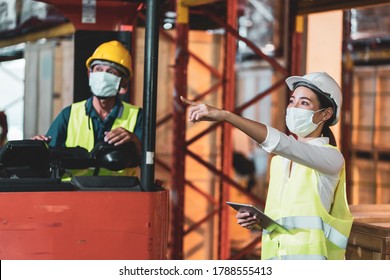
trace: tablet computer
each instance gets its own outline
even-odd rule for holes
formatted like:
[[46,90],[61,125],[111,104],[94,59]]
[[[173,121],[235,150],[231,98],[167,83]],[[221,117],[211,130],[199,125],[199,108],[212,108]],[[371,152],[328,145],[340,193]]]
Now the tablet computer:
[[261,228],[265,229],[270,232],[275,231],[281,233],[290,233],[287,229],[272,219],[260,210],[254,206],[253,205],[240,203],[232,202],[227,201],[226,203],[230,206],[237,211],[242,212],[248,212],[252,214],[252,215],[256,215],[259,220],[260,220],[259,225]]

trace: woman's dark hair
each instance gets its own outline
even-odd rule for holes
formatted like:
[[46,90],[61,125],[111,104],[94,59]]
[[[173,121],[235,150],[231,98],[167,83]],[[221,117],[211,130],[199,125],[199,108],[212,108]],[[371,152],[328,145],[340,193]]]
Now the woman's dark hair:
[[338,109],[336,104],[330,99],[323,94],[316,91],[314,91],[318,98],[320,105],[320,109],[326,108],[330,108],[329,107],[333,109],[333,113],[332,117],[327,120],[324,124],[322,131],[323,136],[324,136],[329,138],[329,143],[334,146],[337,146],[337,144],[333,133],[330,128],[330,126],[333,122],[336,116],[337,109]]

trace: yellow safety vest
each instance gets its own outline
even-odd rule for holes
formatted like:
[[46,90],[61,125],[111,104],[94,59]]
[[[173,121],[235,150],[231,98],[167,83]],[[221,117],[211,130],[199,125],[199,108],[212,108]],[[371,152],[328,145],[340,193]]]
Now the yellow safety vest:
[[262,244],[262,259],[322,259],[337,260],[344,259],[350,232],[353,220],[346,198],[345,181],[345,168],[341,171],[340,180],[334,194],[334,201],[329,213],[324,208],[319,195],[317,185],[317,172],[311,168],[297,164],[286,182],[283,182],[283,176],[279,175],[283,167],[283,158],[280,156],[274,156],[271,162],[271,170],[270,183],[267,198],[265,213],[272,218],[287,228],[292,234],[263,231]]
[[[85,106],[86,100],[79,102],[71,105],[70,119],[69,120],[67,134],[67,138],[65,143],[66,147],[74,147],[79,146],[85,148],[90,152],[94,146],[94,133],[92,129],[89,129],[88,122],[91,121],[86,112]],[[122,127],[133,133],[135,128],[139,107],[126,103],[122,102],[123,106],[122,112],[115,120],[111,129]],[[99,175],[120,175],[135,176],[137,169],[135,168],[127,168],[126,171],[112,171],[102,168],[99,173]],[[72,171],[73,175],[81,176],[92,175],[93,170],[81,170],[77,171]]]

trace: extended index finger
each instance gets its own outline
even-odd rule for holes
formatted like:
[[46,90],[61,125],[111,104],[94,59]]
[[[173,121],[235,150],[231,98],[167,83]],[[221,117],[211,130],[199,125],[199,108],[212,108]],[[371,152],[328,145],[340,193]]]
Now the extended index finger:
[[198,103],[194,101],[189,100],[182,96],[180,96],[180,98],[185,104],[193,106],[198,105]]

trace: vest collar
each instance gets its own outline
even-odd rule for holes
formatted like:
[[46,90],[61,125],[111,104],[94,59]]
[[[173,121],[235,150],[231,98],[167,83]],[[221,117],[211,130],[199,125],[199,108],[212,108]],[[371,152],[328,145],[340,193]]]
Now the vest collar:
[[[123,105],[121,101],[117,96],[116,99],[116,103],[114,107],[107,117],[108,118],[112,118],[116,119],[117,117],[121,117],[123,113]],[[93,118],[100,118],[93,107],[92,103],[93,97],[91,97],[87,99],[85,105],[85,114],[90,117]]]

